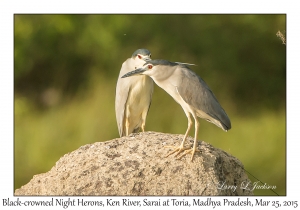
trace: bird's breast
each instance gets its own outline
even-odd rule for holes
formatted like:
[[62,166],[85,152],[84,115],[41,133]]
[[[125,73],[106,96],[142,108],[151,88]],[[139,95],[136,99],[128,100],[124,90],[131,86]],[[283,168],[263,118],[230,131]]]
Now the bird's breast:
[[176,85],[175,85],[170,82],[165,82],[155,81],[158,86],[164,90],[178,103],[180,103],[180,102],[182,99],[178,92],[176,88]]
[[135,103],[147,103],[150,101],[152,92],[153,90],[153,83],[151,79],[151,78],[148,77],[143,75],[139,75],[141,76],[136,76],[137,80],[131,85],[130,94],[128,100],[129,100]]

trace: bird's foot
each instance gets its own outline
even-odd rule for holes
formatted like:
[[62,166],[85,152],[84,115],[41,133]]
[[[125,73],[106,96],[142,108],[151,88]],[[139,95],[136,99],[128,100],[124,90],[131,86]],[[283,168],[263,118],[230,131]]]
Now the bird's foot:
[[185,150],[183,153],[184,154],[182,154],[176,159],[180,159],[184,156],[189,153],[191,153],[191,157],[190,161],[194,160],[193,159],[194,153],[196,152],[200,152],[200,150],[196,148],[193,147],[193,148]]
[[175,156],[175,157],[179,155],[180,152],[181,154],[181,152],[186,150],[189,148],[185,148],[181,145],[179,146],[165,146],[165,148],[175,148],[172,152],[168,153],[165,157],[167,157],[175,153],[176,153]]

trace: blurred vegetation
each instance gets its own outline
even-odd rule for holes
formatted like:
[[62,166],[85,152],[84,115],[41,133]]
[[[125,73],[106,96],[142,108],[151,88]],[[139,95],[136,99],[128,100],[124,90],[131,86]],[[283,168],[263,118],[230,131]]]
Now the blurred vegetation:
[[[201,120],[200,130],[198,138],[226,151],[240,159],[247,170],[262,181],[277,186],[276,192],[283,196],[286,192],[286,47],[276,35],[277,30],[285,31],[286,23],[286,15],[14,15],[14,89],[15,157],[14,161],[15,169],[15,189],[29,182],[33,175],[48,171],[61,156],[76,149],[80,146],[98,141],[104,141],[119,137],[115,117],[114,108],[115,86],[122,63],[138,48],[146,48],[151,51],[153,59],[164,59],[197,64],[191,68],[208,83],[232,121],[232,130],[226,133],[208,122]],[[170,133],[185,133],[187,126],[187,120],[181,108],[167,93],[155,86],[152,104],[147,119],[146,130]],[[254,190],[255,195],[275,195],[269,190]]]

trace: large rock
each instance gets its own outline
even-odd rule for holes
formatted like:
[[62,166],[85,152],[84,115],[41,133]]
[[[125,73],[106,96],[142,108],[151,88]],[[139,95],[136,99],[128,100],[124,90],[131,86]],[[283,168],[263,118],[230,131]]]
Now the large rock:
[[[119,138],[104,142],[98,142],[86,145],[60,158],[52,169],[46,173],[35,175],[30,182],[15,191],[15,195],[125,195],[239,195],[252,195],[252,191],[241,189],[241,186],[245,186],[251,182],[245,173],[242,163],[238,159],[219,149],[215,148],[209,144],[202,141],[198,141],[200,152],[195,153],[192,163],[190,160],[190,153],[178,160],[172,155],[166,158],[164,157],[171,149],[163,147],[166,145],[179,145],[184,135],[177,135],[152,132],[143,133],[131,134],[130,136]],[[186,144],[192,145],[193,138],[188,137]]]

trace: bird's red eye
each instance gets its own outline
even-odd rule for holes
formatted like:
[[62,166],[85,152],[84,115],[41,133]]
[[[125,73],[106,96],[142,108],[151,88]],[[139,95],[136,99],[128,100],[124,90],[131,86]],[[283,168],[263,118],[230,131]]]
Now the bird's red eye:
[[152,65],[148,65],[148,68],[151,69],[152,69],[153,66]]
[[141,59],[143,57],[140,55],[138,55],[138,58]]

